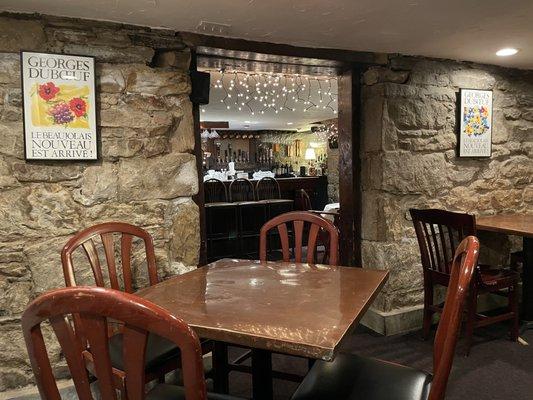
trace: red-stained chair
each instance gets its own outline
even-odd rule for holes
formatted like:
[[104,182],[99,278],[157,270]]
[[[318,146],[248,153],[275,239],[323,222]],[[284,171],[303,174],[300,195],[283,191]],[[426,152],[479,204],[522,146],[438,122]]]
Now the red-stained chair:
[[[420,210],[412,209],[410,210],[420,249],[422,266],[424,273],[424,310],[423,337],[427,339],[431,327],[433,314],[442,312],[442,305],[434,304],[434,289],[436,285],[447,286],[450,279],[450,272],[451,260],[455,246],[466,236],[476,234],[475,216],[469,214],[433,209]],[[515,271],[507,269],[492,269],[486,265],[477,265],[475,275],[467,302],[466,341],[466,355],[468,355],[471,346],[474,328],[508,320],[510,324],[509,332],[513,341],[518,340],[519,328],[518,295],[517,288],[520,275]],[[508,306],[506,311],[494,316],[483,315],[477,312],[477,299],[479,294],[491,293],[507,297]]]
[[475,272],[479,250],[479,243],[476,237],[470,235],[459,244],[451,263],[451,274],[444,308],[435,339],[433,355],[433,375],[423,371],[389,362],[350,354],[338,354],[332,362],[317,361],[293,396],[292,400],[322,400],[330,399],[359,400],[443,400],[453,360],[461,323],[463,307]]
[[[183,320],[171,315],[165,310],[150,302],[131,294],[105,288],[80,286],[60,289],[49,292],[39,297],[30,304],[22,316],[22,328],[32,367],[41,398],[45,400],[61,400],[60,396],[47,352],[41,328],[43,323],[50,323],[55,333],[67,362],[78,396],[79,400],[92,400],[89,375],[86,367],[87,347],[91,349],[91,372],[97,379],[97,383],[102,400],[116,399],[116,376],[113,371],[108,339],[108,320],[120,321],[123,325],[124,344],[123,348],[124,370],[124,386],[121,394],[122,398],[132,400],[173,400],[180,399],[193,400],[216,399],[224,400],[236,399],[226,395],[207,394],[203,370],[201,346],[197,335]],[[145,367],[147,344],[151,335],[156,335],[175,345],[179,349],[183,375],[183,387],[164,384],[159,384],[146,393],[145,380]],[[74,329],[68,318],[74,315],[81,321],[84,340],[80,337],[78,328]]]
[[[74,252],[81,247],[90,264],[96,286],[106,288],[108,276],[109,286],[113,289],[133,293],[136,289],[131,265],[133,240],[137,238],[142,240],[145,250],[148,280],[150,286],[157,284],[159,280],[157,272],[153,240],[150,234],[142,228],[130,224],[119,222],[109,222],[96,225],[79,232],[68,241],[62,250],[61,257],[65,281],[67,287],[77,286],[73,257]],[[155,335],[150,335],[148,342],[148,350],[146,356],[146,377],[148,381],[158,378],[163,381],[165,374],[179,368],[179,350],[173,343]],[[113,372],[117,377],[117,381],[120,385],[116,388],[121,389],[125,375],[123,353],[123,335],[119,326],[114,323],[109,325],[110,335],[109,341],[111,360],[114,368]],[[98,246],[100,241],[105,255],[105,271],[99,256]],[[204,354],[211,351],[212,345],[211,341],[203,341]],[[117,268],[116,252],[119,248],[121,272]],[[74,322],[79,329],[79,320],[75,317]],[[117,237],[120,245],[117,250],[115,243]],[[87,358],[90,363],[90,352]]]
[[[294,254],[293,261],[298,262],[316,263],[317,249],[317,243],[322,242],[326,247],[322,264],[336,265],[338,260],[338,255],[339,235],[338,230],[333,223],[314,213],[296,211],[279,215],[262,226],[260,233],[260,260],[267,261],[267,241],[271,230],[277,229],[282,249],[282,259],[286,262],[291,261],[290,249],[291,245],[291,239],[289,236],[289,229],[294,237],[294,244],[293,242]],[[304,233],[307,233],[306,257],[303,259],[304,249]],[[307,223],[309,229],[304,229]]]

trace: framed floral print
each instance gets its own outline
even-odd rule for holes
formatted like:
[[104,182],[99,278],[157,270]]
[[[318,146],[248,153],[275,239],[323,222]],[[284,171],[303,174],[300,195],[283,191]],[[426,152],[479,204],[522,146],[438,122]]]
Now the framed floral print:
[[458,146],[459,150],[459,157],[490,157],[492,144],[492,118],[493,106],[492,91],[488,90],[464,89],[460,89],[460,98],[459,115],[460,121]]
[[95,93],[95,65],[93,57],[71,55],[29,52],[22,51],[21,56],[21,69],[24,116],[24,135],[25,159],[30,160],[98,160]]

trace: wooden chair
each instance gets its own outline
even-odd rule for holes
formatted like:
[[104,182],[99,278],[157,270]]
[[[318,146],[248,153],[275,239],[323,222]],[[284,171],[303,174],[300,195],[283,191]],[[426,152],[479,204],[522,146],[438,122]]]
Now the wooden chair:
[[[76,286],[76,281],[73,262],[73,252],[81,246],[89,261],[93,274],[96,286],[102,287],[106,286],[101,262],[99,256],[95,239],[99,237],[103,245],[109,280],[111,288],[131,293],[135,291],[131,263],[133,238],[140,238],[144,243],[149,284],[154,285],[159,282],[156,266],[154,247],[152,238],[148,232],[141,228],[130,224],[119,222],[107,222],[90,227],[78,233],[68,241],[62,250],[61,257],[65,281],[67,286]],[[120,283],[115,256],[115,235],[120,235],[120,258],[122,269],[123,284]]]
[[296,209],[303,211],[307,211],[312,209],[312,204],[310,198],[308,194],[304,189],[300,189],[297,193],[296,198]]
[[[433,314],[442,312],[442,305],[434,304],[434,289],[435,285],[449,286],[451,261],[453,254],[453,249],[466,235],[476,235],[475,219],[474,215],[432,209],[424,210],[411,209],[410,212],[414,225],[421,253],[421,258],[424,274],[424,310],[423,337],[427,339],[431,327]],[[515,271],[507,270],[491,270],[489,266],[480,265],[476,267],[475,277],[471,286],[467,303],[466,340],[466,355],[469,354],[474,328],[508,320],[510,321],[510,333],[512,340],[517,341],[519,332],[519,321],[517,289],[519,276]],[[506,296],[508,300],[507,312],[491,317],[477,313],[477,299],[479,294],[492,293]]]
[[259,180],[256,185],[255,189],[256,195],[256,199],[258,200],[281,199],[281,194],[280,187],[278,182],[275,178],[269,177],[264,177]]
[[[78,248],[82,247],[91,267],[96,287],[107,287],[104,277],[104,271],[99,255],[96,238],[100,238],[105,256],[105,261],[110,288],[131,293],[136,291],[131,263],[133,239],[138,238],[143,241],[145,250],[148,277],[150,286],[157,284],[159,280],[157,273],[154,247],[152,238],[148,232],[141,228],[130,224],[119,222],[109,222],[96,225],[79,232],[68,241],[62,250],[61,257],[65,281],[67,287],[77,286],[73,261],[73,254]],[[149,339],[146,363],[146,378],[150,380],[158,378],[162,380],[165,374],[178,368],[179,350],[173,343],[156,336]],[[122,353],[124,338],[120,327],[114,324],[109,327],[111,333],[109,343],[114,372],[117,376],[117,382],[123,382],[125,375]],[[120,236],[120,255],[121,275],[117,270],[115,237]],[[203,341],[204,353],[211,351],[212,342]],[[75,325],[80,329],[80,321],[74,318]],[[122,275],[122,283],[118,280]]]
[[468,236],[460,244],[455,252],[450,268],[451,274],[444,308],[434,342],[433,361],[433,374],[385,361],[348,354],[338,354],[332,362],[317,361],[293,396],[292,400],[343,399],[348,400],[364,399],[369,400],[440,400],[444,399],[447,384],[452,365],[462,317],[462,311],[476,268],[479,249],[479,243],[476,237]]
[[225,184],[219,179],[212,178],[204,181],[204,198],[206,204],[211,203],[216,203],[227,202],[227,190]]
[[[267,239],[271,230],[277,228],[282,248],[283,261],[287,262],[291,260],[290,249],[289,229],[288,224],[292,224],[291,231],[294,235],[294,261],[299,262],[316,263],[317,244],[321,242],[326,246],[324,259],[321,262],[336,266],[338,259],[338,254],[339,234],[337,229],[334,224],[320,216],[313,213],[296,211],[283,214],[276,217],[267,222],[261,229],[260,234],[260,260],[267,260]],[[304,227],[307,222],[309,226],[307,241],[307,254],[303,262],[303,249]]]
[[[50,323],[55,333],[67,362],[79,400],[92,400],[89,375],[86,366],[87,348],[91,348],[92,374],[97,377],[97,384],[103,400],[117,399],[116,385],[108,342],[108,320],[120,321],[123,326],[124,343],[123,352],[125,378],[121,398],[132,400],[169,400],[182,399],[191,400],[218,399],[222,400],[235,399],[229,396],[211,394],[207,395],[203,369],[201,345],[195,332],[180,318],[170,315],[167,311],[148,301],[131,294],[105,288],[80,286],[60,289],[49,292],[39,297],[30,304],[22,316],[22,328],[30,360],[40,395],[43,400],[61,400],[60,396],[47,352],[41,327],[42,323]],[[184,387],[163,384],[157,385],[145,395],[145,360],[149,338],[156,335],[179,347],[183,376]],[[68,320],[75,314],[82,323],[81,327],[88,346],[81,340],[78,328],[74,329]]]
[[234,180],[230,183],[229,190],[229,194],[230,202],[255,201],[255,192],[253,183],[249,180],[244,178],[239,178]]

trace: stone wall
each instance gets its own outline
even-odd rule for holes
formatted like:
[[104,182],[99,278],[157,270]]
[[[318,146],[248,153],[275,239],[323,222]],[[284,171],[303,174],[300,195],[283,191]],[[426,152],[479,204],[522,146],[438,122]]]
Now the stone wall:
[[[382,332],[391,333],[419,327],[423,297],[421,268],[418,248],[408,210],[412,207],[433,207],[479,214],[488,214],[498,212],[533,212],[533,71],[522,71],[450,61],[397,56],[391,58],[388,67],[373,68],[364,75],[363,105],[364,111],[362,149],[363,181],[363,258],[365,266],[383,268],[390,270],[389,281],[373,306],[372,311],[367,317],[367,323]],[[457,138],[456,116],[457,96],[460,88],[492,89],[494,110],[492,157],[485,159],[458,158],[455,151]],[[497,235],[480,234],[482,242],[481,257],[493,263],[506,263],[511,242]]]
[[[187,72],[191,54],[174,32],[153,30],[115,24],[47,17],[4,15],[0,16],[0,184],[0,390],[28,384],[33,380],[20,328],[20,315],[30,299],[49,289],[64,286],[59,253],[68,238],[81,229],[102,221],[118,220],[140,225],[152,234],[155,241],[159,273],[163,276],[175,274],[195,266],[198,261],[199,239],[198,208],[191,198],[198,190],[191,105],[188,97],[190,84]],[[97,162],[24,162],[19,49],[89,55],[96,56],[99,134],[101,138],[101,159]],[[56,346],[51,346],[51,359],[60,371],[63,366]]]

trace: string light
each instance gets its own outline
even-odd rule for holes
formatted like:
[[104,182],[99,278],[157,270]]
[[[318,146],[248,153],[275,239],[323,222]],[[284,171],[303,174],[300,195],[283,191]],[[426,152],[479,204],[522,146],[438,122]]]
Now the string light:
[[293,75],[268,73],[253,73],[241,71],[228,71],[224,70],[208,70],[207,72],[220,73],[220,77],[213,83],[213,88],[222,90],[224,96],[220,101],[227,110],[234,109],[239,111],[246,110],[253,116],[257,113],[264,114],[271,111],[276,114],[287,112],[294,112],[299,109],[304,112],[315,109],[328,110],[333,114],[337,114],[336,103],[337,94],[332,91],[337,79],[333,77],[316,77],[297,74]]

